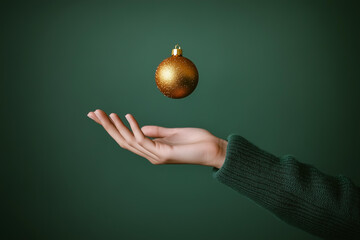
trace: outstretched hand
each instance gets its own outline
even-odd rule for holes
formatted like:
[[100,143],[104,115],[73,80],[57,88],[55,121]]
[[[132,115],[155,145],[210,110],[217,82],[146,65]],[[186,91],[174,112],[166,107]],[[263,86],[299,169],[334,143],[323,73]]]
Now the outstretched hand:
[[147,159],[153,164],[195,164],[215,167],[220,169],[224,162],[227,145],[227,141],[216,137],[206,130],[198,128],[168,128],[148,125],[141,128],[135,118],[130,113],[125,116],[131,127],[131,131],[128,129],[117,114],[111,113],[109,116],[103,111],[99,109],[93,112],[89,112],[87,116],[104,127],[109,134],[121,147]]

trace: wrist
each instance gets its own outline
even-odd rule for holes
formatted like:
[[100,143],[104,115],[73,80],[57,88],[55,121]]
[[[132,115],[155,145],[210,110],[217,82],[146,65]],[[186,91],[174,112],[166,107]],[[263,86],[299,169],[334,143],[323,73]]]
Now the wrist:
[[223,139],[219,138],[218,141],[219,149],[219,153],[217,158],[215,162],[213,167],[215,167],[219,169],[222,167],[225,161],[226,155],[226,151],[228,143],[229,142]]

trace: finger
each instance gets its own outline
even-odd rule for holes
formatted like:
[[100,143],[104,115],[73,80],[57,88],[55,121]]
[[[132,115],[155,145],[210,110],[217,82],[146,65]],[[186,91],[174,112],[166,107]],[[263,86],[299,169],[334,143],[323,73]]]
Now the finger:
[[[131,132],[124,124],[118,115],[114,113],[113,113],[109,115],[111,116],[110,117],[114,123],[116,127],[122,136],[124,136],[124,138],[130,146],[132,146],[145,153],[155,159],[158,159],[158,156],[154,153],[156,152],[149,150],[151,149],[146,148],[139,144],[135,137]],[[156,145],[150,139],[146,139],[152,143],[150,144]],[[148,145],[149,145],[149,143],[145,143]],[[155,147],[152,148],[155,149]]]
[[125,148],[131,151],[136,154],[141,156],[147,159],[152,162],[156,162],[157,159],[154,159],[154,157],[137,149],[134,147],[127,144],[126,141],[123,137],[118,131],[116,127],[113,124],[104,111],[100,110],[96,110],[95,113],[96,117],[99,119],[100,123],[113,139],[123,148]]
[[127,150],[128,150],[148,160],[152,163],[154,163],[158,162],[158,160],[153,158],[153,157],[148,154],[144,153],[133,147],[129,145],[127,146]]
[[118,115],[114,113],[111,113],[109,116],[112,121],[114,124],[116,128],[119,132],[124,138],[128,143],[133,143],[135,142],[135,138],[133,134],[124,124]]
[[100,122],[100,123],[113,139],[119,143],[121,147],[125,146],[126,141],[125,140],[121,134],[118,131],[114,125],[110,120],[104,111],[98,109],[94,112],[97,118]]
[[128,114],[125,116],[130,125],[131,128],[138,143],[142,146],[150,151],[154,152],[155,151],[156,153],[155,143],[144,135],[140,128],[138,123],[135,118],[130,114]]
[[98,119],[94,112],[89,112],[87,116],[91,119],[95,121],[96,123],[101,124],[100,120]]
[[166,137],[171,135],[177,132],[177,128],[168,128],[157,126],[149,125],[147,126],[143,126],[141,129],[144,134],[149,137]]

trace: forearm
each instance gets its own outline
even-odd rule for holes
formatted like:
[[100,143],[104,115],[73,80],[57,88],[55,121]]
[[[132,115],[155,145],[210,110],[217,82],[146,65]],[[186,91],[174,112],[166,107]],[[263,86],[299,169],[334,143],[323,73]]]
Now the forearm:
[[347,178],[342,176],[336,177],[329,176],[322,173],[312,166],[301,163],[297,161],[291,156],[286,156],[279,158],[258,148],[240,136],[231,134],[228,138],[228,143],[225,162],[220,169],[214,168],[214,177],[220,181],[253,200],[273,213],[286,222],[321,237],[343,239],[350,238],[356,235],[360,235],[360,190]]

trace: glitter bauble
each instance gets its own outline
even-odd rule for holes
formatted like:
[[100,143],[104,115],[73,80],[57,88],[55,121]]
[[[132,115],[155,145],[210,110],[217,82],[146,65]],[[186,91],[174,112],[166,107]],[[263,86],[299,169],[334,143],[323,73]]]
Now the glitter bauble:
[[162,61],[159,65],[156,70],[155,76],[155,80],[158,88],[165,96],[176,99],[183,98],[191,94],[195,89],[198,83],[198,78],[199,78],[197,69],[194,63],[188,59],[182,56],[182,50],[180,46],[176,45],[172,52],[172,56]]

